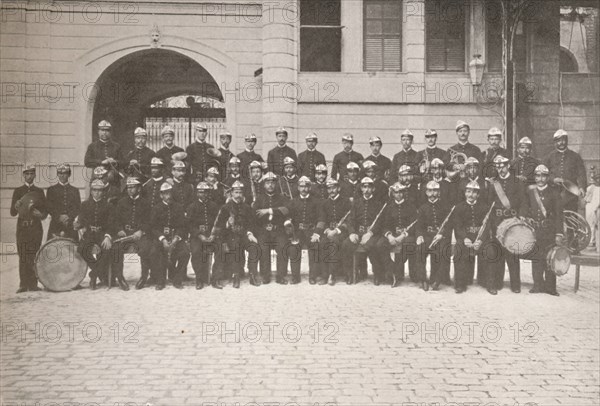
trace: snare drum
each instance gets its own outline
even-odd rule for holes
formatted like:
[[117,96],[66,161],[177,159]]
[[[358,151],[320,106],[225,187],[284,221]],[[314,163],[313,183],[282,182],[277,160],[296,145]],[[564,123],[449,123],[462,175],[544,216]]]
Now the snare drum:
[[532,251],[536,240],[534,229],[526,223],[518,218],[512,217],[501,222],[497,229],[496,237],[503,247],[513,254],[520,256],[526,255]]
[[84,259],[77,251],[78,246],[76,242],[70,239],[58,237],[47,241],[40,249],[36,255],[35,264],[36,275],[39,281],[50,291],[59,292],[71,290],[81,283],[86,275],[87,265]]
[[547,264],[551,271],[555,273],[558,277],[564,275],[568,272],[571,262],[570,254],[567,248],[560,246],[556,246],[551,248],[546,257]]

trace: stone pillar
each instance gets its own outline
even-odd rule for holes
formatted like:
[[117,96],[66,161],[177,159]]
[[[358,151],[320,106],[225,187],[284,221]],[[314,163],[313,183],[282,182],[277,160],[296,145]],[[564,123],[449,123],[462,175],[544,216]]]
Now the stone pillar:
[[266,152],[275,145],[275,129],[282,125],[288,129],[290,146],[297,149],[300,137],[297,133],[297,103],[301,90],[298,85],[297,74],[299,64],[298,57],[299,2],[295,0],[285,2],[267,1],[263,2],[263,24],[262,33],[263,45],[262,130],[262,151],[266,160]]

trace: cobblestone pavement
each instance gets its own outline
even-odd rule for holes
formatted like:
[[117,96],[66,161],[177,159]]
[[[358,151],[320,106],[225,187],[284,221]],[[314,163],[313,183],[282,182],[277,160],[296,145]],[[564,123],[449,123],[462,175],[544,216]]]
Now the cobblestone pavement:
[[[582,268],[581,291],[573,294],[574,268],[557,282],[561,298],[526,293],[531,286],[530,264],[523,263],[523,293],[515,295],[506,287],[495,298],[476,285],[460,296],[447,286],[440,292],[423,292],[410,282],[397,289],[364,282],[358,285],[310,286],[305,278],[300,286],[267,285],[256,289],[244,281],[239,292],[229,285],[222,291],[207,289],[196,291],[191,281],[182,292],[169,286],[164,291],[82,290],[64,293],[38,292],[15,294],[18,282],[17,256],[0,257],[2,342],[1,353],[1,392],[3,405],[93,404],[104,405],[200,405],[295,404],[382,405],[478,404],[487,405],[599,405],[599,269]],[[138,277],[137,264],[126,267],[126,277],[132,285]]]

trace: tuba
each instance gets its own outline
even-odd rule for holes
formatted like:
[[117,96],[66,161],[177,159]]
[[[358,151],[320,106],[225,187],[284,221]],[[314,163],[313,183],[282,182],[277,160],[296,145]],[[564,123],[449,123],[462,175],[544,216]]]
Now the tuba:
[[423,158],[419,164],[419,172],[423,175],[427,175],[425,174],[429,173],[431,163],[428,156],[427,146],[424,151]]
[[592,231],[585,218],[578,213],[573,211],[565,210],[564,213],[564,223],[563,221],[565,240],[565,246],[569,251],[571,253],[576,254],[588,247],[591,240]]
[[449,147],[448,152],[450,155],[450,159],[449,161],[457,165],[459,169],[460,176],[463,177],[465,176],[465,164],[467,160],[467,155],[461,152],[456,151]]

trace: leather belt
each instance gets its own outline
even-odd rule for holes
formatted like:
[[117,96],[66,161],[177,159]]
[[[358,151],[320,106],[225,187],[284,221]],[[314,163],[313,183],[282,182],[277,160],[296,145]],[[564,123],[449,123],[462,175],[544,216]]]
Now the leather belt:
[[98,226],[90,226],[90,231],[95,232],[102,232],[103,228],[104,227]]
[[238,234],[242,232],[242,226],[240,225],[234,225],[231,229],[234,233],[238,233]]
[[405,228],[400,227],[396,227],[395,230],[397,236],[403,233],[404,231],[405,233]]
[[268,223],[264,226],[267,231],[272,231],[277,230],[278,226],[271,223]]
[[206,225],[199,225],[198,228],[199,232],[204,233],[208,231],[208,226]]
[[467,233],[474,234],[478,233],[480,228],[480,227],[476,226],[478,227],[467,227],[466,229]]
[[133,227],[130,225],[126,225],[125,228],[126,231],[130,231],[130,232],[135,230],[134,227]]
[[20,226],[28,227],[32,227],[34,222],[34,220],[21,220],[19,223]]
[[427,233],[433,234],[437,234],[439,230],[439,227],[431,226],[427,226]]
[[314,226],[313,224],[303,223],[299,223],[299,230],[306,231],[304,230],[309,230],[313,228],[314,228]]
[[359,226],[359,233],[363,234],[367,232],[368,231],[368,227],[366,226]]
[[333,230],[337,228],[338,224],[337,222],[332,222],[330,223],[329,224],[329,229]]
[[163,230],[163,234],[166,236],[170,236],[172,229],[173,228],[168,227],[164,227]]

